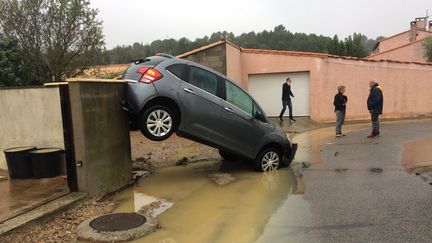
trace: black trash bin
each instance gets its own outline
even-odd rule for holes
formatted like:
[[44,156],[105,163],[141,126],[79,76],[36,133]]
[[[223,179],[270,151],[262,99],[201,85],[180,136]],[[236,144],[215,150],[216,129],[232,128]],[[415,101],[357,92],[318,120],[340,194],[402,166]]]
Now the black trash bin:
[[29,152],[32,164],[33,172],[33,178],[45,178],[54,177],[60,175],[62,171],[62,163],[65,163],[64,155],[64,150],[56,148],[41,148]]
[[37,148],[35,147],[30,146],[26,147],[19,147],[11,148],[4,150],[4,152],[7,164],[10,179],[21,179],[32,178],[33,176],[32,162],[29,156],[29,152]]

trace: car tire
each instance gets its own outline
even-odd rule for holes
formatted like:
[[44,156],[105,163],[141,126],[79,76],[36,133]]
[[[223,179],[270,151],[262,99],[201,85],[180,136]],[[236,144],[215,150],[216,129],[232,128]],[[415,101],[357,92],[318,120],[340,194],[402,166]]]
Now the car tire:
[[255,171],[262,172],[273,170],[277,170],[283,162],[283,159],[282,154],[279,149],[275,148],[265,148],[258,154],[254,162]]
[[229,161],[233,161],[238,159],[239,158],[235,155],[231,153],[219,149],[219,154],[224,160]]
[[169,107],[162,105],[155,105],[145,110],[141,117],[140,122],[140,129],[143,135],[147,138],[154,141],[161,141],[166,139],[170,137],[177,129],[177,122],[178,124],[177,118],[175,114]]

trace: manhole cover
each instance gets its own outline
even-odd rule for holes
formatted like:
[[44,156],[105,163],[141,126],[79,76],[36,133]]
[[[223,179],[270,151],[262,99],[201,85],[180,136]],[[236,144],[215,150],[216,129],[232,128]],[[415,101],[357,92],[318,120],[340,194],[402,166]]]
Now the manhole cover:
[[131,229],[138,227],[142,225],[146,222],[146,218],[144,216],[134,213],[117,213],[115,214],[111,214],[102,216],[95,219],[90,222],[90,227],[96,230],[101,231],[107,231],[111,232],[118,231],[123,231]]

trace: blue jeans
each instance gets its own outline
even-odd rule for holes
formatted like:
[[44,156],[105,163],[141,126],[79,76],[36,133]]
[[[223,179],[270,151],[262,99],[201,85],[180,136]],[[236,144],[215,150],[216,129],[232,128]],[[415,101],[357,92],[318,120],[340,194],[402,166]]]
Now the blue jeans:
[[292,111],[292,104],[291,100],[282,100],[282,105],[283,107],[280,113],[279,117],[281,118],[284,114],[286,110],[287,105],[289,109],[289,118],[293,118]]
[[338,134],[342,134],[342,125],[344,124],[345,118],[345,112],[341,111],[335,111],[336,117],[336,135]]

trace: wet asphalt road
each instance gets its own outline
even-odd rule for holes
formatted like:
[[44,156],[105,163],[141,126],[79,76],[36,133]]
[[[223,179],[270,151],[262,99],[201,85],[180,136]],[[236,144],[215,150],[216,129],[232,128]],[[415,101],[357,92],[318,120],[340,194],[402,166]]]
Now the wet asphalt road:
[[322,163],[315,164],[304,171],[305,195],[289,195],[282,205],[273,215],[265,227],[263,235],[259,238],[258,242],[416,242],[432,242],[432,186],[414,175],[409,174],[401,167],[401,158],[404,144],[410,141],[432,136],[432,121],[406,124],[382,125],[381,129],[382,137],[375,139],[366,139],[369,129],[349,133],[347,137],[332,141],[323,147],[321,153]]

